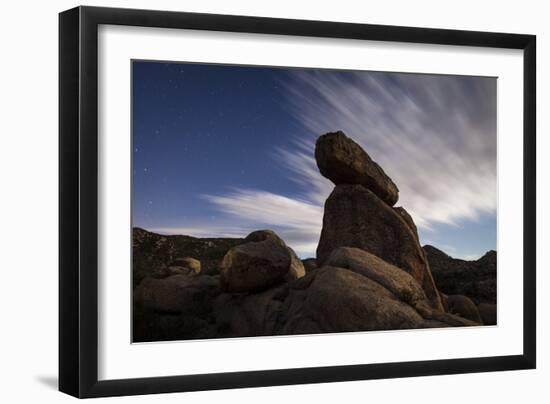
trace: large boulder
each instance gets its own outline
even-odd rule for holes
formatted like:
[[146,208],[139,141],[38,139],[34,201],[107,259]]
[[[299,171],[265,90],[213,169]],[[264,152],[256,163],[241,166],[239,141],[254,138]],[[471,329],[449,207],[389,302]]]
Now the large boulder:
[[249,234],[245,239],[245,243],[233,248],[227,252],[222,263],[222,281],[227,291],[234,292],[256,292],[261,291],[285,281],[290,281],[304,276],[305,272],[304,266],[293,250],[286,245],[283,240],[270,230],[260,230]]
[[361,185],[346,185],[337,185],[325,203],[322,231],[317,250],[317,259],[320,265],[324,264],[333,250],[339,247],[355,247],[375,255],[385,261],[409,273],[421,286],[433,307],[439,310],[443,310],[440,298],[432,277],[429,266],[415,234],[406,220],[372,192]]
[[285,300],[281,313],[279,334],[307,334],[312,333],[387,330],[414,328],[420,328],[424,326],[425,321],[412,307],[398,299],[395,295],[378,283],[364,276],[344,268],[325,266],[309,273],[303,278],[290,284],[289,297]]
[[419,302],[428,300],[426,295],[421,287],[413,277],[406,272],[384,261],[378,257],[363,250],[357,248],[343,247],[339,247],[332,252],[326,262],[326,265],[343,268],[353,271],[377,282],[390,291],[402,301],[413,306]]
[[388,205],[392,206],[398,201],[398,188],[391,179],[377,163],[373,161],[370,157],[358,144],[348,137],[343,132],[339,131],[320,136],[316,142],[315,153],[317,164],[322,175],[329,179],[337,185],[344,184],[361,184],[373,192]]
[[268,239],[260,242],[251,242],[235,247],[228,251],[223,260],[222,265],[222,278],[224,286],[228,291],[235,292],[242,292],[259,291],[265,289],[283,281],[288,274],[291,261],[287,249],[272,239]]
[[245,242],[260,242],[269,239],[271,239],[275,241],[286,248],[287,248],[291,261],[289,271],[287,278],[289,280],[297,279],[305,275],[305,268],[303,263],[296,254],[292,248],[288,247],[284,241],[272,230],[259,230],[251,233],[245,238]]
[[467,297],[462,295],[449,295],[447,297],[448,311],[453,314],[456,314],[464,318],[474,321],[478,323],[483,323],[479,313],[478,309],[473,301]]

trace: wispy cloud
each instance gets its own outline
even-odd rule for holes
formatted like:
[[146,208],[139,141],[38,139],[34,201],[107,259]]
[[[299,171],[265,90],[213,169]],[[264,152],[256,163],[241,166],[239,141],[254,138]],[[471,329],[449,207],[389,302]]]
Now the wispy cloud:
[[[311,151],[317,135],[340,128],[359,143],[385,170],[400,188],[400,202],[411,214],[419,227],[427,228],[434,223],[454,224],[464,219],[476,219],[480,213],[496,210],[496,80],[487,78],[377,73],[352,73],[305,71],[295,74],[285,86],[291,95],[295,116],[314,135],[309,142]],[[317,186],[318,172],[311,173],[311,160],[296,160],[297,153],[281,154],[281,160],[296,173],[306,173],[314,189],[320,189],[315,200],[324,200],[327,190]]]
[[195,226],[171,227],[156,227],[149,230],[163,234],[184,234],[199,237],[244,237],[253,231],[264,228],[275,230],[301,257],[310,257],[315,256],[315,251],[319,238],[322,223],[323,207],[317,204],[297,198],[291,198],[269,192],[254,190],[237,189],[225,195],[202,195],[204,200],[218,207],[224,214],[217,225],[202,224]]
[[249,232],[250,228],[235,226],[233,223],[228,226],[214,226],[202,225],[192,226],[170,227],[152,227],[147,229],[153,232],[166,235],[191,235],[195,237],[208,238],[238,238],[246,236]]
[[288,244],[294,248],[299,255],[306,256],[313,256],[318,242],[322,223],[323,207],[304,199],[292,198],[263,191],[238,189],[224,196],[207,195],[203,197],[208,201],[214,204],[223,212],[239,219],[239,224],[251,231],[263,226],[275,230]]
[[454,225],[465,219],[474,220],[481,214],[495,212],[496,206],[496,80],[484,78],[404,74],[315,71],[294,71],[283,84],[289,98],[292,113],[305,130],[287,147],[274,150],[272,157],[285,169],[289,171],[289,178],[301,185],[303,192],[299,195],[280,195],[256,189],[236,189],[224,195],[204,195],[205,200],[213,204],[229,217],[238,219],[239,226],[252,230],[261,227],[273,228],[302,255],[314,255],[321,228],[324,202],[333,188],[333,184],[320,175],[313,156],[315,140],[320,134],[341,129],[360,144],[384,169],[400,189],[400,205],[407,209],[421,229],[429,229],[431,225],[439,223]]

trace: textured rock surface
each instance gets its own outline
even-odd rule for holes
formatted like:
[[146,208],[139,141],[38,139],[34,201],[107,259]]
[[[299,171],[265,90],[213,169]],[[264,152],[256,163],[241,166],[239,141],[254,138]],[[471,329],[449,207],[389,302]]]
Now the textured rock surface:
[[371,190],[387,204],[392,206],[398,201],[398,188],[377,163],[373,161],[365,151],[358,144],[348,137],[343,132],[339,131],[338,132],[328,133],[319,137],[316,143],[315,152],[315,157],[321,174],[336,184],[360,184]]
[[[423,290],[409,274],[371,254],[359,249],[342,247],[334,251],[328,260],[331,264],[311,271],[303,277],[290,281],[282,278],[278,283],[259,291],[227,291],[221,286],[220,277],[200,274],[186,275],[172,275],[159,279],[147,276],[134,290],[133,340],[137,342],[163,340],[222,338],[271,335],[415,328],[425,328],[476,325],[471,321],[433,308],[427,299]],[[286,254],[288,271],[290,256],[287,249],[272,237],[256,237],[249,238],[262,241],[251,241],[240,246],[259,244]]]
[[478,310],[475,304],[472,300],[465,296],[461,295],[450,295],[447,297],[448,311],[453,314],[456,314],[464,318],[474,321],[478,323],[483,323],[481,318]]
[[214,299],[221,291],[219,280],[219,276],[212,277],[205,275],[198,276],[175,275],[160,279],[147,277],[134,289],[133,322],[133,342],[139,342],[184,339],[209,338],[215,337],[216,333],[212,311]]
[[291,257],[286,246],[282,245],[277,241],[271,238],[268,238],[262,241],[250,242],[235,247],[228,251],[223,260],[222,265],[222,282],[225,289],[232,292],[241,292],[260,291],[282,282],[288,276],[291,263]]
[[343,268],[353,271],[377,282],[390,291],[402,301],[413,306],[419,302],[423,301],[427,302],[427,298],[423,290],[413,277],[406,272],[386,262],[372,254],[357,248],[344,247],[340,247],[333,251],[327,260],[326,265]]
[[291,285],[288,298],[284,302],[279,333],[286,334],[300,334],[345,331],[379,330],[417,328],[423,326],[424,320],[412,307],[402,302],[394,295],[375,281],[347,269],[326,266],[317,269]]
[[402,207],[394,207],[394,211],[400,215],[407,224],[415,236],[418,241],[418,233],[417,228],[414,222],[414,221],[408,212]]
[[417,238],[405,220],[389,206],[383,202],[372,192],[360,185],[337,185],[326,201],[321,235],[317,250],[317,259],[322,266],[333,250],[339,247],[355,247],[364,250],[409,273],[422,287],[433,307],[442,310],[441,302],[431,274],[429,266]]
[[277,234],[271,230],[259,230],[251,233],[245,238],[245,242],[258,242],[266,240],[271,239],[277,242],[282,246],[287,248],[291,261],[289,272],[287,280],[297,279],[305,275],[305,270],[304,266],[302,262],[298,257],[292,248],[288,247],[284,241]]
[[216,295],[220,292],[220,286],[219,281],[216,277],[208,276],[191,277],[183,275],[175,275],[162,279],[157,279],[149,277],[144,279],[134,291],[134,301],[136,305],[159,312],[174,313],[193,313],[200,312],[203,308],[209,302],[209,298]]
[[423,247],[431,268],[434,280],[439,290],[449,295],[458,294],[467,296],[477,304],[482,303],[491,303],[496,304],[497,300],[496,288],[497,280],[497,255],[495,251],[490,251],[478,260],[470,261],[452,258],[440,250],[432,246],[427,245]]
[[484,325],[497,325],[497,309],[496,304],[484,303],[478,304],[478,311],[482,320]]
[[276,334],[277,330],[277,322],[281,309],[284,300],[288,294],[288,284],[285,283],[258,293],[244,294],[238,294],[224,293],[218,296],[213,303],[213,309],[216,326],[216,335],[219,337],[238,337],[272,335]]

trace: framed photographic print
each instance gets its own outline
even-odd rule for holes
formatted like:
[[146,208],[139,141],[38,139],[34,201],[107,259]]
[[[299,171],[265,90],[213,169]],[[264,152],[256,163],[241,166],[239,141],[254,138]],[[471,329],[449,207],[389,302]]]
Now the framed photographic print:
[[536,363],[535,316],[535,69],[536,41],[533,35],[510,34],[157,11],[80,7],[60,13],[60,390],[79,398],[535,368]]

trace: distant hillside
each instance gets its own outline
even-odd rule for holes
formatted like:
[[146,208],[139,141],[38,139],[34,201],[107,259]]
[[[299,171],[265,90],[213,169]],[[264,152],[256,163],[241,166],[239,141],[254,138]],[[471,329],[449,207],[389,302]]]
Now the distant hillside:
[[496,303],[497,252],[493,250],[487,252],[484,256],[477,260],[473,261],[469,261],[453,258],[437,248],[430,245],[426,245],[423,247],[430,265],[433,277],[437,286],[440,291],[448,295],[452,295],[459,294],[468,296],[476,303]]
[[141,228],[135,227],[133,231],[133,283],[135,287],[146,276],[163,267],[168,265],[176,259],[182,257],[192,257],[201,261],[202,269],[205,274],[218,272],[218,267],[226,252],[231,248],[242,243],[245,239],[237,238],[198,238],[182,235],[162,235],[147,231]]

